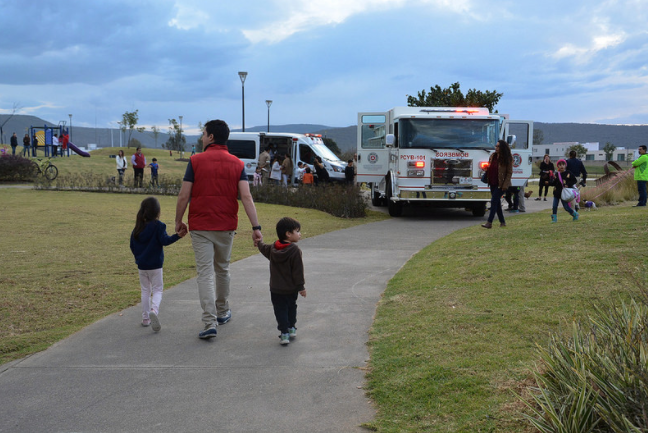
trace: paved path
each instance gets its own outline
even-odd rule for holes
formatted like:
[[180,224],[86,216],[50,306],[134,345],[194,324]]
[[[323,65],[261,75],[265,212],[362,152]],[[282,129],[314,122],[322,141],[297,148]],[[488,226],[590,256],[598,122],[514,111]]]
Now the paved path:
[[[160,316],[163,327],[158,334],[140,326],[140,306],[132,307],[101,320],[40,353],[0,367],[0,432],[187,432],[200,431],[229,432],[361,432],[361,424],[372,420],[375,412],[364,392],[364,371],[368,358],[366,343],[378,300],[388,281],[412,255],[425,246],[455,230],[482,222],[463,211],[444,210],[368,224],[300,241],[305,263],[308,298],[298,300],[298,337],[289,346],[280,346],[268,290],[268,261],[259,254],[232,264],[232,322],[218,328],[218,337],[208,342],[196,337],[202,327],[195,278],[165,291]],[[266,230],[266,241],[273,240],[272,230]],[[302,221],[303,230],[308,232],[308,221]]]

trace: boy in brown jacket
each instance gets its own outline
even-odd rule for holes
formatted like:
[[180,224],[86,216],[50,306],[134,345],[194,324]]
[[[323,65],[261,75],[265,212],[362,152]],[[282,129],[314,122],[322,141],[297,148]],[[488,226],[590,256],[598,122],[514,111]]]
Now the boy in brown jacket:
[[301,251],[296,244],[301,238],[300,223],[292,218],[284,217],[276,224],[276,231],[279,239],[272,245],[265,244],[261,241],[257,242],[259,250],[270,262],[270,285],[271,299],[280,334],[280,345],[288,345],[291,337],[296,337],[296,326],[297,300],[298,294],[306,298],[304,271]]

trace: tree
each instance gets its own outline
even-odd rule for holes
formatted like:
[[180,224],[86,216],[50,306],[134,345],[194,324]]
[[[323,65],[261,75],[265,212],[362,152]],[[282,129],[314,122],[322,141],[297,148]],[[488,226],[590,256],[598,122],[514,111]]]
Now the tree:
[[333,139],[324,137],[323,140],[324,144],[337,156],[339,157],[341,155],[341,151],[338,146],[336,142]]
[[19,104],[14,102],[13,107],[11,112],[8,116],[0,125],[0,143],[6,143],[4,133],[3,126],[14,116],[16,112],[19,108]]
[[[196,148],[196,152],[198,153],[203,151],[203,147],[202,136],[201,134],[197,139]],[[204,127],[205,126],[201,123],[203,122],[199,122],[198,127],[202,134]]]
[[138,120],[138,109],[133,112],[125,112],[122,116],[121,128],[124,133],[127,129],[129,131],[128,135],[128,139],[125,141],[128,143],[128,147],[130,147],[131,136],[134,129],[135,130],[141,133],[145,130],[145,127],[136,127]]
[[457,82],[445,89],[441,89],[439,85],[430,88],[429,94],[424,90],[420,91],[416,98],[412,96],[408,95],[407,102],[409,107],[485,107],[489,109],[489,112],[498,112],[493,109],[504,94],[493,91],[479,91],[475,89],[470,89],[465,96],[460,89],[460,84]]
[[606,161],[611,161],[613,157],[613,154],[616,149],[616,146],[609,142],[606,142],[606,145],[602,148],[605,153]]
[[569,157],[569,155],[572,150],[577,152],[577,158],[582,159],[587,153],[587,148],[585,147],[581,144],[576,144],[571,146],[566,150],[565,155],[567,157]]
[[157,147],[158,138],[160,131],[160,129],[156,126],[155,125],[151,127],[151,128],[154,138],[155,144],[156,149]]
[[541,145],[544,140],[544,135],[542,130],[540,129],[534,129],[533,136],[533,144],[536,145]]
[[185,150],[186,139],[183,135],[179,124],[176,119],[169,119],[169,125],[170,123],[169,132],[169,137],[166,143],[166,148],[170,150],[181,151]]

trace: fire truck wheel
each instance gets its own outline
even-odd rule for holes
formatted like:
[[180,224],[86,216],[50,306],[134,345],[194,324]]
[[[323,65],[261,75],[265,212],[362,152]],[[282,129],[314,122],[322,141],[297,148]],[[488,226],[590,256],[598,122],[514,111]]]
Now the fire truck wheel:
[[395,202],[391,200],[392,194],[391,190],[391,186],[392,185],[388,184],[386,194],[387,192],[387,203],[389,215],[393,217],[401,217],[403,209],[403,204],[400,202]]
[[473,216],[480,217],[481,217],[485,216],[486,212],[486,204],[478,204],[480,205],[476,205],[471,208]]

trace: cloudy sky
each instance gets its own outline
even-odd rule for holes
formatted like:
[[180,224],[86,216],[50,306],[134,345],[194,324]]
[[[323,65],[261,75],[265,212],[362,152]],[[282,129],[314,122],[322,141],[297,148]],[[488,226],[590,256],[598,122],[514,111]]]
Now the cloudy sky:
[[240,70],[249,72],[245,85],[245,123],[247,127],[267,124],[266,98],[274,101],[270,109],[271,124],[313,123],[334,126],[355,125],[358,111],[381,111],[406,104],[406,96],[438,84],[444,88],[459,81],[462,89],[495,90],[504,94],[497,108],[513,118],[545,122],[648,123],[648,0],[540,0],[237,0],[0,0],[0,113],[10,113],[15,105],[19,114],[31,114],[55,123],[73,114],[73,126],[114,126],[124,112],[139,110],[140,125],[167,128],[169,118],[183,117],[183,126],[189,132],[201,122],[215,118],[225,119],[234,129],[242,126]]

